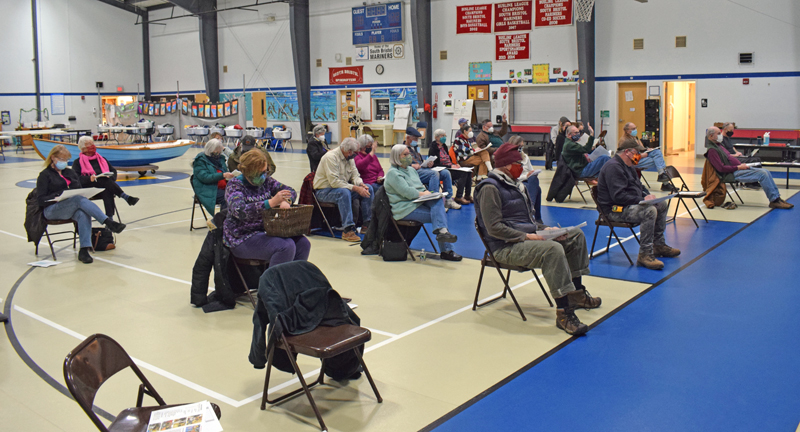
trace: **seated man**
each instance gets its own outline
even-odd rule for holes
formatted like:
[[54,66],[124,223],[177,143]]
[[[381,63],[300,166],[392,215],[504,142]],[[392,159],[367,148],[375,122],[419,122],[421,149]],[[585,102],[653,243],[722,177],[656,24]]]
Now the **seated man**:
[[313,137],[308,138],[307,154],[310,164],[310,168],[312,172],[316,171],[322,157],[329,149],[328,145],[325,142],[325,135],[327,132],[327,126],[319,124],[313,128]]
[[492,155],[503,143],[503,138],[508,132],[508,124],[506,120],[506,114],[503,114],[502,119],[502,125],[500,131],[496,131],[491,120],[486,119],[481,122],[481,131],[475,139],[476,145],[481,148],[488,148],[489,154]]
[[581,282],[581,276],[589,273],[589,260],[585,238],[581,230],[576,230],[553,240],[546,240],[536,234],[537,228],[532,211],[532,207],[524,183],[517,181],[523,171],[522,162],[523,158],[516,145],[508,143],[501,146],[494,154],[496,168],[489,173],[489,177],[478,185],[476,191],[476,219],[491,251],[499,262],[531,269],[540,268],[557,304],[556,326],[573,335],[582,335],[589,329],[577,317],[574,312],[576,308],[592,309],[600,306],[602,299],[591,297]]
[[524,140],[519,135],[514,135],[509,139],[508,143],[515,145],[522,155],[522,161],[523,171],[520,177],[520,181],[525,183],[527,191],[533,207],[534,219],[539,227],[545,226],[542,219],[541,202],[542,192],[537,172],[532,167],[529,157],[523,150],[524,144]]
[[770,203],[768,207],[780,209],[791,209],[793,206],[782,199],[770,171],[762,168],[752,168],[745,164],[741,163],[726,150],[721,144],[723,139],[719,128],[713,127],[706,130],[705,146],[708,150],[704,155],[715,169],[723,182],[728,183],[736,181],[744,183],[759,182]]
[[578,178],[585,178],[596,177],[605,163],[611,159],[608,155],[603,155],[590,162],[589,155],[594,149],[594,132],[590,124],[587,124],[589,131],[589,139],[585,145],[578,144],[581,134],[577,126],[573,125],[568,126],[566,130],[567,136],[561,155],[567,165]]
[[264,147],[257,145],[255,137],[246,134],[241,140],[240,144],[230,155],[227,160],[228,169],[232,172],[238,169],[240,159],[242,155],[255,148],[257,148],[265,155],[267,162],[267,176],[273,176],[276,171],[276,166],[268,152]]
[[431,164],[423,166],[424,159],[418,150],[419,145],[418,140],[422,135],[418,130],[412,127],[408,127],[406,131],[406,136],[405,143],[409,148],[412,158],[412,167],[417,170],[421,181],[427,188],[431,192],[439,192],[440,180],[444,190],[447,194],[445,205],[446,208],[455,209],[460,209],[461,205],[455,202],[453,198],[452,179],[451,175],[448,170],[436,171],[430,168]]
[[361,230],[365,231],[371,217],[372,187],[363,183],[353,160],[359,148],[358,142],[353,137],[346,137],[338,147],[327,152],[323,155],[317,168],[313,185],[318,201],[336,203],[342,220],[342,226],[335,229],[343,231],[342,240],[359,243],[361,239],[355,232],[355,222],[353,216],[353,209],[360,205],[361,214],[364,220]]
[[[670,176],[665,172],[666,166],[662,151],[657,148],[652,149],[646,149],[646,152],[641,155],[641,159],[635,169],[642,170],[656,170],[658,173],[657,181],[662,183],[661,191],[673,191],[673,187],[670,181]],[[629,122],[623,128],[624,134],[620,141],[621,142],[626,139],[631,138],[635,139],[642,148],[643,146],[638,137],[638,131],[635,123]]]
[[637,204],[643,200],[651,200],[656,198],[641,183],[635,168],[645,150],[635,138],[631,137],[619,143],[615,157],[602,167],[598,179],[598,204],[603,211],[613,222],[640,223],[640,247],[637,264],[653,270],[661,270],[665,265],[655,257],[677,257],[681,251],[666,245],[664,235],[669,204],[665,201],[654,205]]

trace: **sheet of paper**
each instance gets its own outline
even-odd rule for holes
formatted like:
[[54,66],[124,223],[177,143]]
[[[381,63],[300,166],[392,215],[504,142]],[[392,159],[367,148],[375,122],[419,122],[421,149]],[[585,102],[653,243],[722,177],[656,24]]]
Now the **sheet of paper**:
[[650,200],[643,200],[638,203],[641,205],[654,205],[668,200],[676,196],[678,194],[671,194],[666,196]]
[[418,203],[433,200],[440,199],[448,195],[447,191],[443,193],[435,192],[436,193],[431,193],[427,195],[425,195],[417,199],[412,201],[413,202]]
[[488,150],[488,147],[484,147],[486,148],[473,148],[473,152],[475,153],[479,153],[479,152]]
[[633,101],[633,92],[631,91],[626,91],[625,94],[625,99],[628,103],[629,102]]
[[57,265],[61,263],[61,262],[54,261],[50,260],[42,260],[40,261],[32,262],[28,263],[28,265],[36,267],[41,267],[46,268],[48,267]]
[[600,157],[604,155],[609,156],[610,156],[610,154],[608,150],[601,146],[595,149],[589,156],[590,160],[593,161]]
[[567,227],[561,227],[554,229],[549,229],[538,231],[537,230],[536,234],[542,237],[546,240],[554,239],[570,232],[574,230],[579,229],[587,225],[585,221],[578,225]]
[[434,171],[439,172],[445,169],[447,167],[441,166],[437,167],[430,168]]
[[61,202],[60,201],[76,196],[83,196],[89,198],[105,190],[101,188],[82,188],[80,189],[68,189],[64,191],[61,195],[52,199],[47,201]]
[[430,167],[431,165],[437,158],[436,156],[430,156],[422,162],[422,166],[425,167]]
[[449,170],[454,171],[472,172],[473,170],[473,168],[464,167],[461,167],[457,168],[449,168]]
[[95,176],[97,178],[110,177],[108,178],[113,177],[113,173],[111,172],[104,172],[106,173],[102,173]]

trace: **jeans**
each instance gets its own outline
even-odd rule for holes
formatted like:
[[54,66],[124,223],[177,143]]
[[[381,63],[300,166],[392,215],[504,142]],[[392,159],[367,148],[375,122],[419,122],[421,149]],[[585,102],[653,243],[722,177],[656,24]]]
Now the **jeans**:
[[225,210],[228,206],[227,202],[225,198],[225,189],[217,189],[216,204],[220,204],[220,210]]
[[[423,223],[431,223],[435,231],[441,228],[447,228],[447,220],[445,214],[445,210],[444,201],[440,199],[435,199],[437,200],[426,201],[401,220],[417,221]],[[440,251],[445,252],[453,251],[452,243],[438,242]]]
[[245,240],[245,241],[231,250],[232,254],[237,258],[262,260],[269,261],[270,266],[298,260],[302,260],[307,261],[309,255],[311,246],[309,240],[304,236],[285,238],[268,236],[263,232],[259,232]]
[[602,155],[584,167],[581,174],[581,178],[594,177],[596,178],[604,164],[610,160],[610,157],[606,155]]
[[622,212],[612,212],[607,215],[612,221],[621,222],[636,223],[640,224],[640,255],[652,255],[654,245],[660,246],[665,244],[664,234],[669,203],[667,201],[652,205],[633,205],[625,206]]
[[344,188],[328,188],[316,190],[315,193],[319,201],[336,203],[339,211],[342,222],[342,227],[335,227],[336,229],[345,231],[354,227],[355,223],[353,219],[353,208],[360,205],[361,214],[365,224],[368,223],[371,217],[371,206],[374,193],[372,185],[363,185],[369,189],[369,197],[362,197],[354,191]]
[[660,173],[664,171],[666,167],[666,164],[664,160],[663,154],[660,149],[655,149],[648,153],[648,157],[643,157],[635,167],[636,169],[647,170],[652,170],[654,169]]
[[53,220],[66,220],[71,219],[77,222],[80,247],[91,247],[91,232],[92,224],[91,219],[93,218],[102,224],[107,220],[108,216],[95,204],[85,197],[80,196],[76,196],[45,207],[43,213],[46,219]]
[[534,212],[535,220],[538,222],[542,222],[541,204],[541,200],[542,192],[539,183],[538,175],[531,175],[526,181],[526,188],[532,204]]
[[453,199],[452,181],[452,177],[447,169],[442,170],[439,172],[426,168],[419,168],[417,171],[421,181],[427,188],[431,192],[439,192],[440,188],[439,187],[440,181],[442,182],[444,191],[448,193],[447,199]]
[[768,170],[761,168],[752,168],[745,170],[739,170],[734,172],[734,176],[737,181],[744,183],[758,182],[762,187],[770,202],[780,198],[780,194],[771,174]]

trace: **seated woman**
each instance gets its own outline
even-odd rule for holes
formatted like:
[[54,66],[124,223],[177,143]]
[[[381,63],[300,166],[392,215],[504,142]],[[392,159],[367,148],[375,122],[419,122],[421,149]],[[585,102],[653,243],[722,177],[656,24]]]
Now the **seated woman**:
[[416,169],[411,167],[412,159],[409,148],[404,143],[393,146],[390,154],[391,168],[387,171],[384,187],[392,209],[392,214],[395,220],[408,220],[426,223],[432,223],[441,252],[441,260],[459,261],[463,258],[453,251],[451,244],[457,241],[457,236],[449,233],[445,214],[444,199],[436,199],[417,203],[413,201],[430,193],[422,183]]
[[255,148],[256,148],[263,152],[266,158],[268,165],[267,175],[272,176],[276,171],[276,166],[268,152],[263,146],[258,146],[255,137],[246,134],[240,141],[240,145],[235,148],[232,153],[228,156],[227,163],[228,168],[232,172],[238,169],[238,167],[241,155]]
[[363,135],[356,140],[359,144],[359,150],[354,159],[355,163],[363,182],[366,184],[372,185],[373,191],[377,191],[383,183],[384,172],[382,167],[375,152],[377,148],[377,144],[370,135]]
[[225,198],[228,204],[228,213],[223,226],[223,243],[230,248],[233,255],[239,258],[269,261],[270,267],[279,264],[299,260],[307,260],[310,252],[310,241],[304,236],[285,238],[268,236],[264,231],[262,210],[272,208],[289,208],[296,197],[296,191],[267,175],[268,167],[266,157],[259,149],[252,149],[241,156],[239,166],[242,175],[235,177],[229,181],[225,194]]
[[222,157],[223,145],[219,139],[211,139],[206,144],[203,152],[199,153],[192,162],[193,172],[192,187],[200,202],[212,216],[215,214],[215,205],[220,204],[221,209],[225,209],[227,206],[224,196],[227,181],[234,177],[228,170],[224,158]]
[[[460,165],[451,160],[449,150],[446,144],[446,132],[442,129],[437,129],[434,133],[433,139],[430,145],[428,156],[436,156],[437,158],[433,163],[433,167],[442,166],[446,168],[460,168]],[[472,187],[472,179],[473,173],[464,171],[452,170],[450,172],[457,189],[454,201],[459,204],[464,205],[472,203],[471,193]]]
[[453,143],[454,149],[460,166],[469,167],[478,167],[478,173],[477,180],[481,180],[487,177],[489,171],[493,169],[490,158],[490,154],[486,151],[474,146],[474,134],[470,125],[465,123],[461,128]]
[[[95,144],[91,136],[82,136],[78,142],[78,146],[81,152],[78,159],[73,162],[72,169],[79,177],[81,186],[85,188],[101,188],[106,190],[92,198],[101,197],[104,203],[105,212],[110,218],[114,216],[115,209],[114,196],[119,197],[125,200],[131,206],[135,205],[140,199],[126,194],[116,182],[117,174],[117,170],[104,158],[97,153]],[[99,174],[112,173],[110,177],[97,177]]]
[[525,182],[529,197],[533,206],[535,221],[538,224],[544,225],[542,218],[541,207],[541,199],[542,193],[539,182],[538,173],[534,173],[535,171],[532,166],[528,155],[523,151],[524,141],[521,136],[515,135],[510,138],[508,142],[518,147],[523,159],[522,160],[523,171],[518,180]]
[[50,201],[59,196],[67,189],[78,189],[82,188],[78,175],[72,170],[67,167],[71,154],[64,145],[55,145],[45,160],[45,168],[39,175],[37,181],[37,198],[39,206],[43,209],[44,217],[49,220],[73,220],[77,223],[80,246],[78,258],[83,263],[92,263],[93,259],[89,253],[91,246],[92,218],[105,225],[114,233],[121,233],[127,225],[112,221],[111,217],[103,213],[98,206],[85,197],[81,196],[75,196],[58,202]]

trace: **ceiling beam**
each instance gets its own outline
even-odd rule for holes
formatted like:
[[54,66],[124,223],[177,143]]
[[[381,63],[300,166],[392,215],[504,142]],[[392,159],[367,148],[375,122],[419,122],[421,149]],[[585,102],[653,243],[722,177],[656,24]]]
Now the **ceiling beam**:
[[135,14],[141,16],[144,12],[144,10],[127,3],[121,1],[115,0],[98,0],[101,2],[118,8]]

